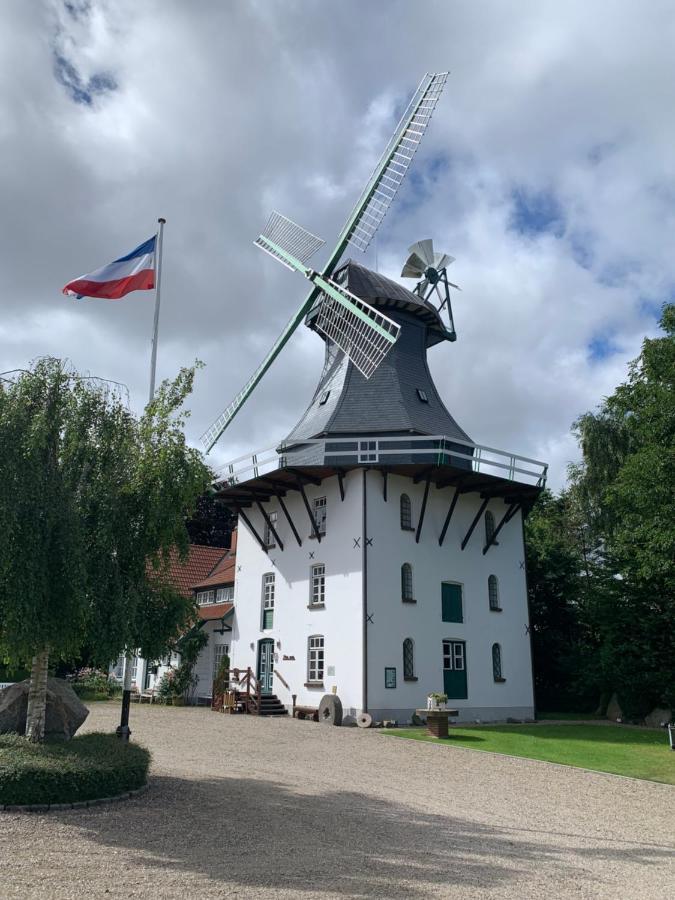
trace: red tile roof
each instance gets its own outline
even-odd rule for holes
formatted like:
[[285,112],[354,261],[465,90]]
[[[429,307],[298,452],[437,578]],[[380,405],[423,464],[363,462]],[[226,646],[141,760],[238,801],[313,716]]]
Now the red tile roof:
[[180,562],[177,551],[172,551],[167,575],[170,581],[177,590],[185,597],[192,597],[192,589],[195,584],[209,575],[230,551],[224,549],[198,545],[190,545],[186,561]]
[[226,615],[232,610],[234,605],[231,603],[221,603],[200,607],[198,613],[200,619],[206,621],[223,618]]
[[235,580],[236,558],[236,547],[237,533],[235,529],[232,534],[231,547],[223,556],[204,579],[192,583],[192,588],[196,590],[234,584]]

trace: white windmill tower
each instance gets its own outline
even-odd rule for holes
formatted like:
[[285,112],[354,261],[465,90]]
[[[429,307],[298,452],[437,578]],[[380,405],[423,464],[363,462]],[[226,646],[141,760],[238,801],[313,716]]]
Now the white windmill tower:
[[[532,692],[527,621],[521,531],[508,526],[537,495],[545,479],[545,465],[473,443],[447,410],[428,370],[427,350],[455,337],[446,270],[453,257],[435,253],[430,240],[412,245],[402,276],[421,279],[414,292],[350,260],[339,263],[348,244],[365,250],[395,197],[429,123],[448,74],[442,73],[424,77],[321,272],[307,264],[323,241],[280,214],[273,213],[255,245],[312,282],[306,298],[251,378],[202,438],[207,451],[215,444],[302,321],[325,341],[325,364],[312,400],[292,432],[271,451],[229,464],[216,487],[219,499],[239,515],[232,663],[239,669],[248,668],[259,691],[258,711],[275,709],[273,691],[287,707],[293,694],[304,705],[317,705],[324,692],[337,691],[349,713],[402,718],[424,704],[425,692],[445,690],[466,716],[486,716],[479,710],[504,709],[506,715],[531,715]],[[500,579],[511,601],[495,632],[499,593],[490,588],[490,605],[465,618],[467,595]],[[508,689],[495,693],[498,675],[486,685],[481,670],[487,652],[489,671],[501,672],[502,646],[512,663]],[[485,539],[471,538],[485,517]],[[447,309],[449,328],[440,314]]]

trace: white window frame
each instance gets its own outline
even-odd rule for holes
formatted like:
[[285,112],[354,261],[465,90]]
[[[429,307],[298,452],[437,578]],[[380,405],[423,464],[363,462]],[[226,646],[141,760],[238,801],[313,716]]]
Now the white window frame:
[[312,635],[308,637],[307,650],[308,659],[307,666],[307,678],[308,684],[319,684],[323,683],[325,670],[325,640],[323,635]]
[[[274,573],[265,573],[262,577],[262,603],[261,630],[272,630],[274,621],[275,597],[275,577]],[[271,611],[271,615],[272,623],[267,627],[265,627],[265,613]]]
[[234,585],[227,585],[217,589],[215,602],[218,603],[229,602],[233,600],[234,596]]
[[199,606],[212,605],[215,601],[215,590],[205,590],[197,592],[197,603]]
[[[265,544],[268,549],[276,547],[276,543],[274,535],[267,521],[264,522],[264,537],[263,539]],[[272,526],[276,529],[278,517],[277,511],[269,511],[267,514]]]
[[215,680],[221,660],[225,655],[229,656],[229,643],[223,644],[215,644],[213,647],[212,670],[212,680]]
[[358,443],[358,463],[373,463],[379,461],[378,440],[365,440]]
[[310,592],[309,605],[312,607],[321,607],[325,606],[325,564],[321,563],[315,563],[310,568]]
[[443,669],[447,671],[465,671],[465,642],[461,640],[451,639],[443,639]]
[[327,496],[322,496],[314,499],[313,504],[313,510],[314,520],[316,524],[319,535],[323,537],[326,533],[327,505]]

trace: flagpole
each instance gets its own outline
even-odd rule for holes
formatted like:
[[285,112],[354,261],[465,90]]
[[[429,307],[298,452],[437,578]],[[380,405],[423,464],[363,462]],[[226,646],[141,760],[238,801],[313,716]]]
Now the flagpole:
[[149,403],[151,403],[154,397],[155,389],[156,362],[157,356],[158,328],[159,321],[162,260],[163,230],[166,220],[160,217],[158,220],[159,226],[157,241],[156,297],[155,304],[150,375]]

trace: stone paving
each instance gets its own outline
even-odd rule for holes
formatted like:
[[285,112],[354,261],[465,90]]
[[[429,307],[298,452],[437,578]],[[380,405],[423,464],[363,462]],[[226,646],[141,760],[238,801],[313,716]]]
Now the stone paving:
[[[129,897],[138,898],[397,898],[629,898],[669,896],[675,883],[675,788],[538,762],[390,738],[375,731],[330,727],[309,722],[221,716],[206,709],[134,706],[131,712],[134,737],[152,749],[154,760],[149,790],[135,799],[90,809],[27,813],[0,813],[0,899]],[[83,730],[112,730],[120,712],[115,704],[95,704]]]

